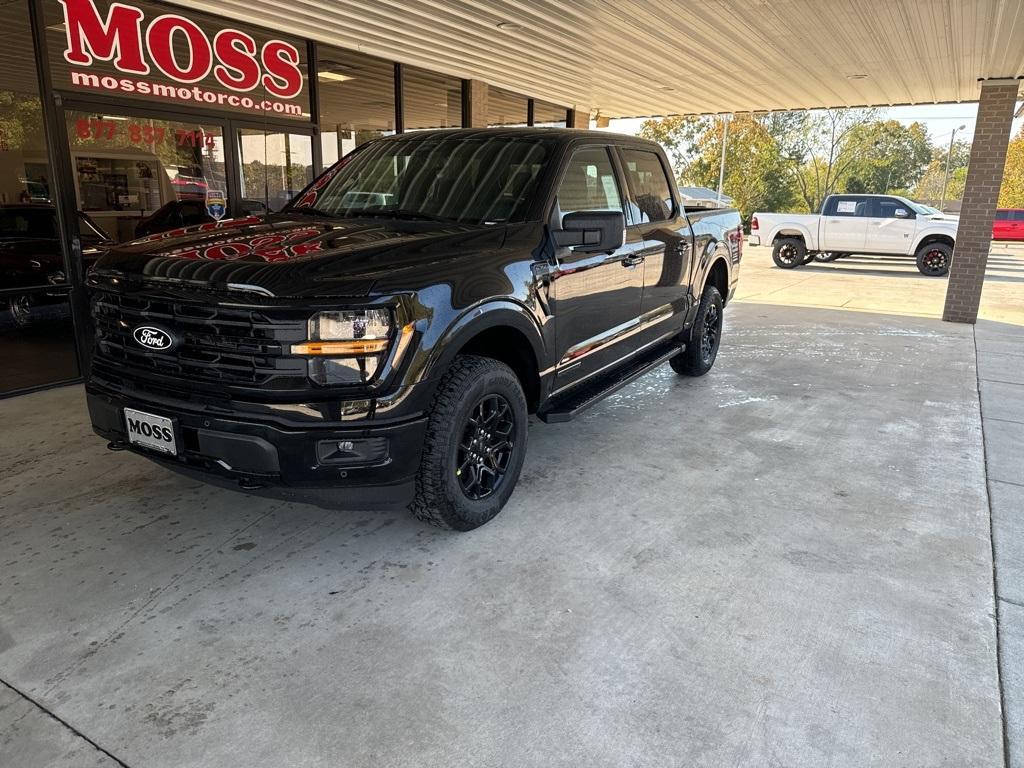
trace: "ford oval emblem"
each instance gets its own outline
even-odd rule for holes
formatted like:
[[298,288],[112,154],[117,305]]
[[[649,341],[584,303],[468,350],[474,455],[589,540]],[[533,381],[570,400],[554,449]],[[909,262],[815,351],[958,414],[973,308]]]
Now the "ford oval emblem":
[[133,337],[138,345],[148,350],[161,352],[170,350],[175,345],[175,339],[169,332],[157,327],[143,325],[135,328],[133,332]]

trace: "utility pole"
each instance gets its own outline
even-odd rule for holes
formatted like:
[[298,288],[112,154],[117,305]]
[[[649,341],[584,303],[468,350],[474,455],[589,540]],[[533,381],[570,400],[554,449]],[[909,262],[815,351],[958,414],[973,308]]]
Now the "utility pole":
[[939,209],[940,213],[944,206],[948,182],[951,155],[954,143],[956,133],[965,129],[966,125],[962,125],[957,128],[953,129],[951,137],[949,149],[945,166],[944,180],[941,193]]
[[722,147],[720,166],[720,170],[717,193],[717,202],[721,205],[723,190],[727,143],[728,137],[728,131],[729,115],[723,115],[723,124]]

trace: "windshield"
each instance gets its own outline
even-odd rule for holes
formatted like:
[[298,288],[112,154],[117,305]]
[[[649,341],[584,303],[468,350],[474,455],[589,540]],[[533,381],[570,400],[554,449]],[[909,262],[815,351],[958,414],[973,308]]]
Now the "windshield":
[[547,143],[539,139],[500,134],[489,137],[444,136],[419,139],[378,141],[352,155],[317,194],[304,194],[295,205],[296,209],[309,208],[326,215],[348,218],[371,216],[448,221],[471,224],[522,221],[528,211],[549,153]]
[[914,202],[905,198],[896,198],[899,200],[907,204],[915,213],[927,215],[932,215],[939,212],[937,210],[928,206]]

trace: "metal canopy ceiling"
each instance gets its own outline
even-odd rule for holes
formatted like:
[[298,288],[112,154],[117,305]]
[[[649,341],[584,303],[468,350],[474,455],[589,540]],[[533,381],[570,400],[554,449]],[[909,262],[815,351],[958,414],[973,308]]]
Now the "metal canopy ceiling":
[[[514,91],[561,104],[597,110],[611,117],[977,100],[980,78],[1024,77],[1024,2],[1017,0],[606,0],[219,0],[217,14],[464,78],[474,77]],[[204,0],[176,0],[177,4],[209,12],[212,7]]]

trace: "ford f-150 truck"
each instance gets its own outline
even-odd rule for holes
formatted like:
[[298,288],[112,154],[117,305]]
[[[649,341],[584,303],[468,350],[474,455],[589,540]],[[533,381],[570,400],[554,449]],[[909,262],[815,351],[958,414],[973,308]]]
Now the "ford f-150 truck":
[[836,194],[825,198],[821,215],[779,214],[759,212],[752,215],[750,243],[769,245],[773,248],[773,260],[779,268],[790,269],[808,263],[817,255],[828,261],[850,253],[915,256],[919,272],[929,276],[942,276],[948,273],[954,246],[958,220],[935,212],[905,198],[887,195]]
[[713,367],[723,333],[723,311],[736,285],[743,241],[739,213],[729,209],[686,212],[661,147],[651,142],[599,132],[529,128],[419,132],[383,138],[359,147],[322,175],[281,213],[210,223],[158,234],[111,248],[87,275],[96,339],[86,387],[93,428],[116,450],[130,449],[180,471],[251,491],[352,509],[408,505],[419,518],[446,528],[468,531],[492,519],[508,500],[523,465],[530,412],[547,422],[563,421],[666,360],[680,374],[699,377]]

